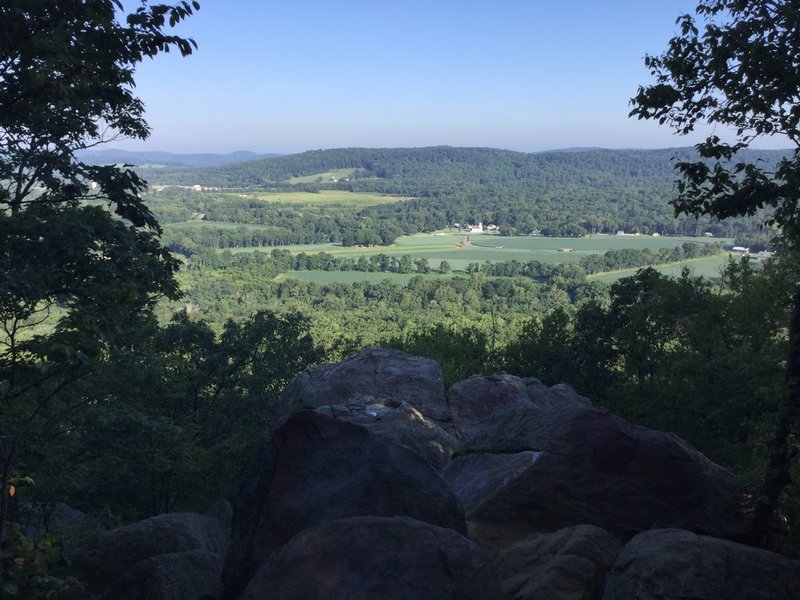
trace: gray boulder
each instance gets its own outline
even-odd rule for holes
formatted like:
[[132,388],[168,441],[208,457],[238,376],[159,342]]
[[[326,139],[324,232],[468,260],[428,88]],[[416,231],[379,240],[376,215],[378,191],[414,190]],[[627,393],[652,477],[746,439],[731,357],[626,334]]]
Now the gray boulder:
[[304,408],[317,408],[328,405],[363,406],[374,404],[383,404],[388,401],[405,402],[417,410],[426,418],[443,421],[449,419],[441,368],[437,363],[431,360],[408,355],[398,350],[371,348],[341,363],[313,367],[297,375],[287,387],[278,414],[280,420],[294,411]]
[[451,386],[447,393],[448,404],[453,423],[462,433],[466,433],[486,422],[499,411],[513,408],[533,406],[524,381],[518,377],[510,375],[483,376],[474,375],[467,379],[458,382]]
[[465,442],[463,451],[442,473],[463,503],[473,538],[490,554],[531,533],[545,532],[583,523],[593,524],[623,538],[654,526],[672,526],[734,539],[746,533],[746,490],[737,478],[702,455],[675,435],[636,426],[600,410],[577,403],[560,403],[541,408],[512,409],[497,414]]
[[251,497],[248,502],[259,506],[257,517],[249,522],[236,521],[250,531],[237,531],[231,556],[236,556],[234,565],[229,557],[228,579],[234,588],[243,584],[268,557],[301,531],[344,518],[359,516],[405,516],[467,534],[464,514],[460,502],[435,469],[415,452],[382,436],[374,435],[363,427],[329,417],[313,411],[305,410],[294,414],[273,433],[269,483],[263,497]]
[[224,558],[218,554],[202,550],[190,550],[183,552],[160,554],[138,562],[113,584],[103,596],[103,600],[215,600],[222,597],[224,590],[222,579]]
[[497,597],[496,588],[478,546],[452,530],[405,518],[359,517],[336,521],[298,534],[264,564],[239,598],[243,600],[259,600],[263,598],[278,600],[318,600],[348,598],[392,600],[396,599],[461,600],[490,600]]
[[562,384],[549,387],[536,378],[522,378],[512,375],[502,375],[486,376],[474,375],[453,385],[447,392],[448,404],[453,424],[460,437],[468,437],[481,430],[484,425],[491,422],[498,413],[516,409],[532,408],[545,409],[556,407],[592,407],[591,401],[579,395],[567,385]]
[[534,534],[508,548],[499,555],[495,566],[501,588],[502,597],[511,600],[597,600],[602,592],[605,576],[619,553],[621,546],[617,540],[603,529],[590,525],[580,525],[545,534]]
[[38,542],[43,536],[50,534],[56,534],[66,537],[72,537],[77,533],[95,526],[97,524],[84,513],[75,509],[64,503],[24,502],[19,505],[17,519],[21,526],[23,535]]
[[224,557],[227,550],[229,533],[223,524],[215,518],[195,513],[170,513],[160,515],[109,531],[98,532],[87,540],[76,553],[74,560],[76,564],[94,584],[104,587],[116,580],[141,561],[164,554],[198,550]]
[[627,600],[631,598],[642,600],[716,600],[726,598],[740,598],[750,600],[790,600],[800,598],[800,562],[763,550],[728,541],[674,529],[663,529],[644,532],[633,538],[622,550],[606,579],[603,600]]

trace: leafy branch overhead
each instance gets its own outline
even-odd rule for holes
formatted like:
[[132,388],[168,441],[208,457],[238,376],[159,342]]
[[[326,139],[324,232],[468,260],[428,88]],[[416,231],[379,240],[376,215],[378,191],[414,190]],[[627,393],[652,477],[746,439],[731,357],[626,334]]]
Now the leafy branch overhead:
[[[764,207],[774,207],[774,213],[768,222],[782,226],[786,232],[796,231],[800,217],[797,206],[800,195],[800,39],[797,32],[800,3],[796,0],[746,2],[730,0],[700,0],[695,15],[684,15],[677,20],[681,33],[670,41],[667,51],[658,56],[646,56],[645,62],[656,82],[641,88],[632,100],[631,115],[668,125],[681,135],[692,133],[701,125],[712,125],[712,132],[696,148],[704,160],[677,162],[681,178],[678,184],[678,196],[673,202],[676,214],[710,214],[720,218],[752,214]],[[758,139],[773,137],[785,140],[792,150],[774,166],[738,160],[737,153]]]
[[165,24],[175,25],[199,7],[197,3],[181,2],[174,6],[143,4],[122,23],[118,21],[123,6],[117,0],[60,1],[34,0],[5,2],[0,7],[4,33],[0,41],[0,179],[0,203],[15,212],[28,202],[74,202],[88,193],[90,181],[94,181],[119,214],[136,225],[156,226],[155,219],[137,197],[143,183],[132,174],[122,175],[105,170],[87,167],[75,159],[75,151],[120,138],[146,139],[150,131],[144,117],[144,105],[134,94],[134,68],[144,59],[175,48],[185,57],[196,47],[195,41],[164,33]]

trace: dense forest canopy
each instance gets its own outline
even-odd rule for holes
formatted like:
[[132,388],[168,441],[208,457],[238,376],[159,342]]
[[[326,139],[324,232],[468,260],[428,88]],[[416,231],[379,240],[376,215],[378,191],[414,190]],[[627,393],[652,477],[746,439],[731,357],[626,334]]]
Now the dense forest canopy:
[[[317,150],[204,169],[145,169],[141,170],[152,184],[174,184],[219,187],[267,186],[291,182],[291,178],[348,168],[358,169],[349,182],[338,182],[337,187],[362,186],[368,191],[381,190],[400,195],[416,189],[415,195],[433,195],[452,186],[462,189],[478,186],[506,188],[521,185],[539,190],[557,185],[574,184],[592,185],[597,187],[654,183],[671,185],[675,179],[673,159],[687,160],[698,155],[693,148],[677,148],[654,150],[612,150],[598,149],[525,153],[499,149],[439,146],[419,148],[348,148]],[[786,152],[749,150],[747,155],[752,160],[774,164]],[[321,186],[328,186],[331,182],[322,182]]]
[[[720,221],[709,217],[684,217],[676,219],[668,203],[675,191],[674,161],[691,160],[697,153],[689,149],[641,150],[595,150],[530,154],[482,148],[437,147],[408,149],[349,149],[323,150],[205,169],[138,169],[150,182],[154,191],[147,199],[167,231],[165,240],[174,250],[184,251],[193,246],[221,248],[331,242],[347,244],[392,244],[398,236],[447,228],[457,224],[493,224],[501,235],[577,236],[622,231],[630,233],[701,236],[705,231],[724,238],[763,233],[761,226],[770,216],[764,211],[735,220]],[[329,191],[392,195],[385,203],[360,207],[312,207],[309,201],[303,209],[257,195],[257,191],[322,193]],[[211,221],[265,226],[262,230],[198,229],[195,224],[186,224],[196,213]],[[779,151],[750,151],[749,158],[764,164],[773,164],[785,154]],[[312,176],[344,169],[348,174],[345,178],[317,177],[318,181],[307,181]],[[205,191],[190,191],[190,186],[204,187]],[[185,188],[164,187],[171,183]]]

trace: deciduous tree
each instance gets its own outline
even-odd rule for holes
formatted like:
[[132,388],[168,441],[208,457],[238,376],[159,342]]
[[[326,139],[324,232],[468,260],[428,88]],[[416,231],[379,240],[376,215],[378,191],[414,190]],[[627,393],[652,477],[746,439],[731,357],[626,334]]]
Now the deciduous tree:
[[40,443],[48,425],[75,407],[61,400],[60,391],[82,376],[127,322],[148,311],[159,297],[179,295],[172,275],[176,264],[158,242],[158,225],[139,195],[145,184],[132,170],[110,166],[90,166],[81,162],[75,152],[121,137],[144,139],[149,133],[142,102],[134,95],[134,69],[144,59],[174,49],[187,56],[195,48],[194,42],[165,32],[200,7],[196,2],[179,2],[173,6],[143,2],[127,17],[119,0],[6,0],[0,4],[0,148],[0,392],[0,544],[7,515],[8,490],[16,457],[32,444]]
[[[644,58],[656,83],[641,87],[632,101],[631,115],[668,125],[683,136],[695,132],[698,127],[710,125],[713,132],[696,146],[700,159],[677,162],[680,178],[673,204],[677,214],[710,215],[720,219],[743,215],[753,215],[762,208],[769,209],[767,222],[779,226],[785,245],[796,250],[800,243],[800,38],[798,31],[800,0],[699,0],[695,14],[679,17],[680,34],[674,37],[663,54]],[[781,493],[789,482],[793,436],[796,432],[800,405],[800,286],[796,287],[789,331],[790,347],[786,368],[787,398],[777,412],[769,465],[756,502],[753,523],[754,537],[759,541],[767,540]],[[784,140],[791,149],[775,165],[743,161],[738,153],[757,140],[774,137]]]

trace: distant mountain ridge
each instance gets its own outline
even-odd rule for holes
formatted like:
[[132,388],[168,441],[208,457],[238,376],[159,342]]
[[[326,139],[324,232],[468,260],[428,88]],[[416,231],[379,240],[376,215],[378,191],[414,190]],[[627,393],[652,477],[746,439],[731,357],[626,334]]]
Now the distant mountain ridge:
[[161,165],[172,167],[199,168],[216,166],[282,156],[278,154],[265,153],[261,154],[248,151],[238,151],[224,154],[208,153],[194,153],[186,154],[161,151],[132,151],[117,149],[103,149],[101,150],[86,150],[77,154],[80,159],[90,164],[100,164],[123,163],[139,166]]

